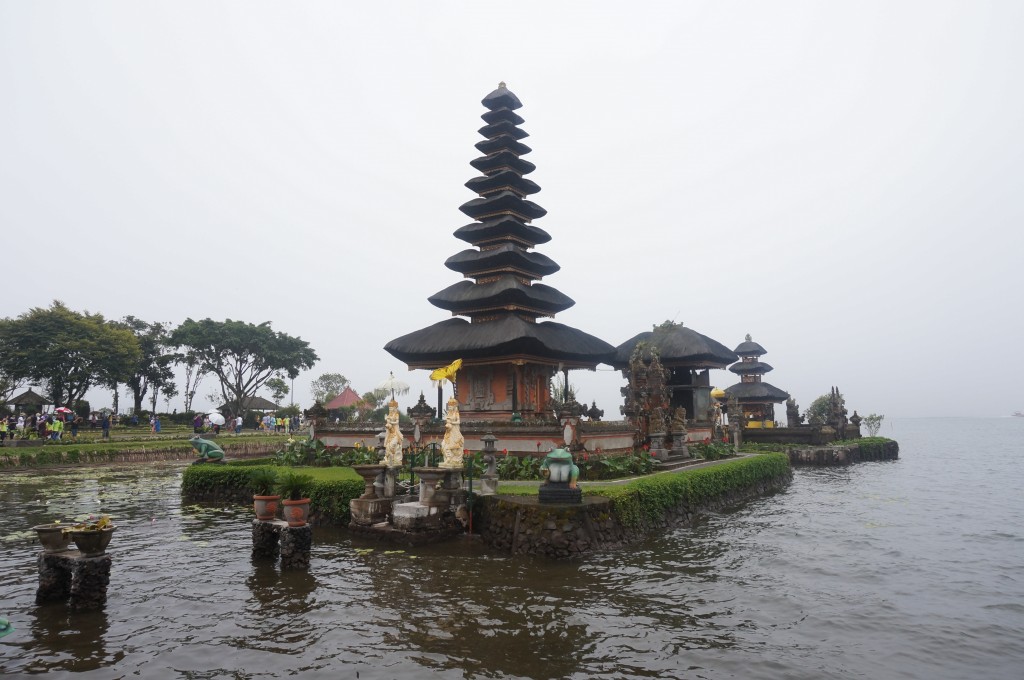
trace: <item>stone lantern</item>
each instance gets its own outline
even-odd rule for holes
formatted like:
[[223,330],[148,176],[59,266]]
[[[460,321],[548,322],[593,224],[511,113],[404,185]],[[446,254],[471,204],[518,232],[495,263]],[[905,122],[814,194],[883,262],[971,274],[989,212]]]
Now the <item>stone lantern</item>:
[[481,479],[481,488],[480,495],[492,495],[497,493],[498,479],[496,455],[496,442],[499,440],[490,431],[481,438],[483,445],[483,459],[486,465],[486,469]]

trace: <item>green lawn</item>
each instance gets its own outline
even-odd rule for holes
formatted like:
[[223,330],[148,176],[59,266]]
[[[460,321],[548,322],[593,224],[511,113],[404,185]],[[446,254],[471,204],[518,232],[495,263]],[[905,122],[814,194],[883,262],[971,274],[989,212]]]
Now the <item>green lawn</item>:
[[355,480],[362,481],[362,477],[349,467],[298,467],[294,468],[281,468],[284,469],[293,469],[303,474],[308,474],[318,481],[336,481]]

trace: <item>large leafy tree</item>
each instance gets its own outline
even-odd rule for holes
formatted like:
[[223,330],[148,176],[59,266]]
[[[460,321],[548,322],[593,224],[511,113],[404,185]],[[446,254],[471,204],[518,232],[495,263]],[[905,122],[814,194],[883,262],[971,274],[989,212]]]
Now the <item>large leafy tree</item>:
[[192,412],[192,403],[202,380],[206,374],[199,359],[190,351],[177,354],[176,360],[184,366],[185,372],[185,379],[182,394],[184,398],[184,408],[185,412]]
[[21,389],[28,383],[23,379],[16,379],[6,374],[1,366],[0,369],[0,407],[10,399]]
[[141,355],[138,341],[131,331],[105,321],[102,315],[76,312],[55,300],[49,308],[34,308],[16,318],[0,320],[0,362],[4,373],[14,379],[28,380],[44,386],[54,404],[72,407],[93,385],[110,385],[124,379]]
[[343,392],[350,382],[345,376],[339,373],[325,373],[311,382],[310,387],[314,401],[322,404],[326,404]]
[[138,341],[140,349],[140,357],[123,380],[132,394],[134,405],[134,413],[141,413],[143,401],[152,388],[152,404],[157,402],[157,392],[163,391],[165,396],[171,396],[178,391],[173,382],[175,377],[172,368],[178,357],[172,352],[169,325],[158,322],[150,323],[129,315],[116,324],[132,332]]
[[289,393],[289,386],[280,376],[274,376],[266,381],[266,386],[271,392],[272,399],[276,405],[280,405],[281,400]]
[[[805,412],[805,417],[808,424],[815,425],[827,424],[830,415],[831,395],[829,392],[820,396],[813,401]],[[843,397],[840,393],[839,397]]]
[[311,367],[319,358],[305,340],[272,330],[269,321],[258,325],[228,319],[219,323],[208,318],[200,321],[187,319],[171,333],[171,342],[197,359],[200,369],[217,377],[221,393],[232,413],[241,413],[241,403],[257,394],[270,378],[280,374],[294,378],[303,370]]

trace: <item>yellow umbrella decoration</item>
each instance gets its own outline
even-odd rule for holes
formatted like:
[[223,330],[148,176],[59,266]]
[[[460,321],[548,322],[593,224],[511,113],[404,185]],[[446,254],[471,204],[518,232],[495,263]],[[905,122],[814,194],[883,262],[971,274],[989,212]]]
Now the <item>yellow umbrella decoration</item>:
[[456,373],[461,367],[463,363],[461,359],[457,359],[449,365],[435,370],[431,372],[430,377],[436,387],[442,386],[444,380],[449,380],[454,386],[456,378]]

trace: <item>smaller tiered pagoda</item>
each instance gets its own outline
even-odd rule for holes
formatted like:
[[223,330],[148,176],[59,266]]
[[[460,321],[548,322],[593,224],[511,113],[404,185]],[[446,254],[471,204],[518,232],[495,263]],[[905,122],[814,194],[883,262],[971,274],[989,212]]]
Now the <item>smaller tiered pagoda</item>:
[[[742,419],[746,427],[775,427],[774,404],[784,402],[791,397],[788,393],[763,381],[763,375],[774,369],[770,364],[760,361],[760,357],[766,354],[766,350],[752,339],[751,335],[747,334],[744,341],[733,351],[740,357],[740,361],[730,366],[728,370],[740,376],[740,382],[725,389],[726,397],[736,399],[742,411]],[[729,413],[731,422],[735,414]]]

